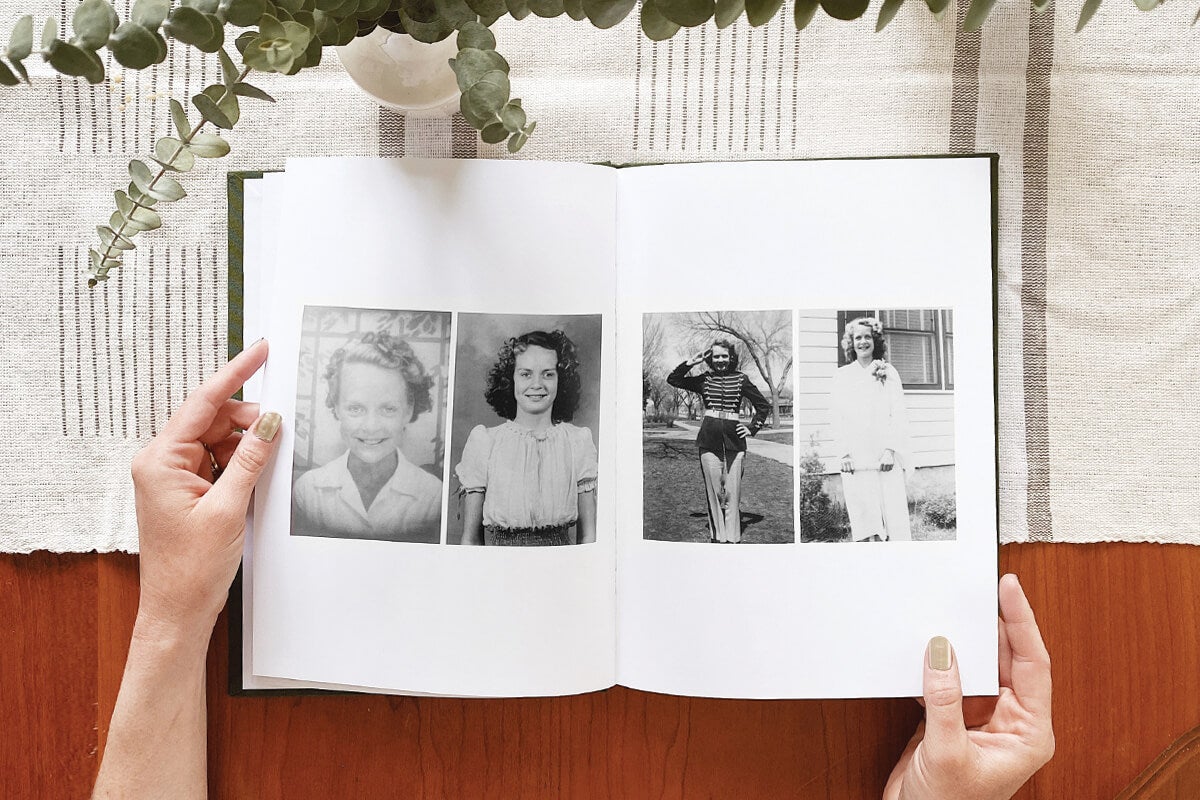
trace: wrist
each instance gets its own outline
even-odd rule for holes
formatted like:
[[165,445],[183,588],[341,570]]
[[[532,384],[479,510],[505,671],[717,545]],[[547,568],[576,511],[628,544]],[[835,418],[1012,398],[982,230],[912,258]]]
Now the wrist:
[[131,647],[140,645],[161,653],[170,653],[183,656],[196,655],[202,660],[207,651],[215,621],[215,614],[211,618],[201,615],[183,619],[165,616],[150,608],[139,606],[131,640]]

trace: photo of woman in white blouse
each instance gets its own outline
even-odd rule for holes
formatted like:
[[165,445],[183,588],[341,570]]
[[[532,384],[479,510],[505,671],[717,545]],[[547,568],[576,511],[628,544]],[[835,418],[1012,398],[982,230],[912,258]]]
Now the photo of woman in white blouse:
[[326,404],[337,421],[345,450],[337,457],[299,477],[293,488],[293,535],[437,543],[441,534],[442,481],[408,460],[400,446],[406,428],[431,409],[432,379],[408,342],[386,331],[367,332],[332,352],[325,370]]
[[504,421],[496,425],[477,424],[470,432],[455,470],[462,498],[462,545],[547,546],[590,543],[596,540],[597,449],[590,428],[571,424],[581,400],[582,368],[575,343],[562,330],[533,330],[505,340],[487,376],[484,394],[488,405]]

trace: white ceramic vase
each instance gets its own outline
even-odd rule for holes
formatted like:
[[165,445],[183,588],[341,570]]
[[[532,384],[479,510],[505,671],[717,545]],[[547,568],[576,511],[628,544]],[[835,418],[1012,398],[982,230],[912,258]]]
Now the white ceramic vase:
[[383,28],[376,28],[370,35],[357,38],[348,45],[336,48],[342,65],[355,83],[368,95],[381,105],[411,116],[426,117],[448,117],[458,110],[460,94],[454,74],[447,61],[457,55],[456,39],[453,35],[438,43],[428,44],[417,42],[408,35],[393,33]]

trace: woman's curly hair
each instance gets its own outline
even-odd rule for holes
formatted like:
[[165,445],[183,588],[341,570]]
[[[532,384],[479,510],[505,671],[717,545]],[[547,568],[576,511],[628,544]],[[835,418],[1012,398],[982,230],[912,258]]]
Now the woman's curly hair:
[[516,356],[533,346],[555,351],[557,355],[558,385],[556,398],[550,413],[553,423],[571,422],[580,402],[582,382],[579,372],[579,360],[576,346],[562,330],[549,331],[532,331],[507,340],[499,351],[496,363],[489,370],[485,392],[485,399],[501,418],[515,419],[517,407],[514,389],[514,376]]
[[704,358],[704,362],[711,370],[715,371],[711,356],[711,347],[721,347],[729,353],[729,370],[732,372],[738,369],[740,361],[737,349],[733,341],[725,338],[718,338],[712,342],[709,349],[710,355]]
[[408,400],[413,407],[409,422],[415,421],[420,414],[432,409],[431,389],[433,381],[407,341],[386,331],[367,333],[335,350],[330,358],[324,374],[328,387],[326,405],[337,415],[336,408],[340,398],[342,368],[349,364],[369,364],[396,371],[406,383]]
[[874,344],[873,359],[886,359],[887,346],[883,331],[883,324],[875,317],[857,317],[846,324],[841,342],[843,353],[847,362],[853,362],[857,359],[853,346],[853,328],[860,325],[867,328],[871,331]]

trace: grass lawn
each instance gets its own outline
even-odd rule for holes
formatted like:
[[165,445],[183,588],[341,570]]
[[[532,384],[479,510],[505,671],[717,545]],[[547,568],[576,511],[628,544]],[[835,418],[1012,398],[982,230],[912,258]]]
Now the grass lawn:
[[773,431],[768,429],[759,431],[755,438],[788,445],[793,445],[793,433],[791,430],[783,431]]
[[[644,539],[708,543],[710,536],[707,520],[706,505],[697,449],[693,441],[652,438],[643,439]],[[793,474],[790,468],[776,461],[746,454],[741,509],[744,543],[790,543],[794,541],[793,509]]]

